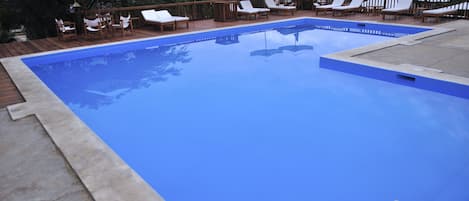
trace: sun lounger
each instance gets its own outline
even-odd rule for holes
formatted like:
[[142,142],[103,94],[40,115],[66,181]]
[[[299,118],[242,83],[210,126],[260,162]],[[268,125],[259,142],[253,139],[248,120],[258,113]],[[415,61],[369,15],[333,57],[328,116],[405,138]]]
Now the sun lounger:
[[362,4],[364,0],[352,0],[350,4],[346,6],[342,6],[334,7],[332,9],[333,13],[333,17],[337,11],[338,12],[343,13],[356,11],[360,11],[361,7]]
[[155,10],[151,9],[152,10],[142,10],[141,13],[146,24],[153,24],[159,26],[161,31],[165,30],[164,29],[164,26],[171,26],[173,30],[175,29],[176,25],[175,19],[169,18],[164,19],[159,16]]
[[440,17],[447,15],[453,14],[457,14],[459,10],[469,10],[469,4],[468,2],[465,2],[461,3],[436,9],[428,10],[426,10],[422,12],[422,22],[425,22],[425,18],[432,17],[438,18],[437,19],[438,23],[440,21]]
[[188,24],[189,18],[187,17],[173,16],[166,10],[164,10],[156,11],[152,9],[150,10],[145,10],[141,11],[143,18],[147,24],[154,24],[160,26],[160,30],[164,30],[164,26],[170,26],[175,30],[177,26],[177,24],[182,22],[186,24],[186,28],[188,28]]
[[320,11],[324,12],[328,11],[332,11],[333,6],[334,7],[338,7],[343,5],[344,4],[344,0],[333,0],[332,4],[325,5],[321,5],[317,3],[312,4],[315,6],[316,16],[318,15]]
[[254,8],[249,0],[242,0],[244,1],[240,1],[240,6],[242,7],[241,9],[238,5],[238,12],[240,15],[244,15],[248,17],[249,20],[249,16],[254,16],[255,20],[256,19],[258,15],[265,16],[268,18],[268,14],[270,11],[270,9],[266,8]]
[[265,3],[268,9],[272,10],[270,11],[283,12],[291,12],[292,15],[294,15],[295,10],[296,12],[296,7],[294,6],[285,6],[281,4],[282,5],[278,5],[273,1],[275,0],[265,0]]
[[411,7],[413,1],[411,0],[398,0],[397,4],[392,8],[383,9],[381,12],[383,20],[385,20],[385,16],[388,15],[393,15],[397,16],[399,14],[408,13]]
[[155,12],[163,19],[169,19],[171,18],[175,20],[176,24],[175,26],[178,27],[178,24],[181,23],[185,23],[187,29],[188,27],[189,29],[189,18],[187,17],[177,16],[173,16],[167,11],[169,10],[160,10]]

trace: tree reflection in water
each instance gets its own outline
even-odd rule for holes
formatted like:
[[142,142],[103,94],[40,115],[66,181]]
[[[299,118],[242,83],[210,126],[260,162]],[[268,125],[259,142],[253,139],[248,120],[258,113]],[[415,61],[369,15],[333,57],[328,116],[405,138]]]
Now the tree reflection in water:
[[160,46],[149,49],[144,49],[114,54],[107,54],[69,61],[33,67],[35,73],[67,104],[72,104],[93,109],[97,109],[102,106],[111,104],[115,101],[131,91],[137,89],[144,87],[146,88],[157,82],[162,82],[168,80],[170,76],[176,76],[180,75],[182,69],[177,66],[177,63],[185,63],[190,61],[189,52],[184,44],[176,46]]

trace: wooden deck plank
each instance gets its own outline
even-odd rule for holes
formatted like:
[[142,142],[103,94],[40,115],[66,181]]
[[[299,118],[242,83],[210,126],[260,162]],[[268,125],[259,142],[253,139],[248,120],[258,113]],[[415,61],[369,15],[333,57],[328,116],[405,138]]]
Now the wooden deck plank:
[[27,42],[23,42],[19,43],[16,43],[16,45],[20,51],[24,54],[30,54],[35,52],[33,48],[29,47],[25,44],[27,44]]
[[31,50],[31,54],[32,53],[40,52],[40,51],[39,49],[32,45],[31,41],[28,41],[24,42],[24,44],[27,48]]
[[39,45],[38,41],[40,40],[31,40],[29,41],[31,45],[37,49],[39,53],[40,52],[47,51],[47,50],[44,46],[40,45]]
[[22,55],[23,53],[16,47],[16,43],[8,43],[7,45],[6,43],[7,49],[11,54],[15,56],[18,55]]
[[12,104],[23,102],[24,100],[23,98],[10,78],[3,66],[0,63],[0,108],[2,108]]
[[62,41],[58,41],[57,38],[47,38],[44,40],[46,40],[51,44],[57,47],[57,49],[64,49],[69,48],[66,44],[62,43],[60,42]]

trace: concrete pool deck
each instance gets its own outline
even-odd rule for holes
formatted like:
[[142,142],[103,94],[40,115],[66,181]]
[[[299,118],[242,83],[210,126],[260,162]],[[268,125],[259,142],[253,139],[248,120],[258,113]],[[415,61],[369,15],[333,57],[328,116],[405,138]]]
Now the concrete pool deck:
[[11,120],[6,109],[0,109],[0,200],[11,201],[38,200],[73,201],[91,201],[93,200],[76,175],[62,156],[62,155],[52,142],[48,135],[34,116],[30,116],[16,121]]
[[399,65],[403,65],[407,64],[435,69],[437,73],[441,70],[444,73],[469,78],[469,21],[465,20],[461,20],[439,25],[436,27],[441,27],[454,29],[454,31],[422,39],[414,44],[402,44],[396,45],[359,55],[356,57],[365,59]]
[[[68,111],[63,111],[63,105],[55,96],[45,89],[43,84],[31,78],[32,74],[24,69],[11,68],[18,63],[2,60],[8,64],[7,70],[10,75],[27,102],[37,102],[33,105],[28,103],[9,106],[10,113],[15,121],[11,121],[5,110],[0,110],[0,142],[12,142],[16,140],[23,141],[14,137],[16,132],[24,132],[31,131],[46,139],[51,138],[48,143],[49,148],[60,147],[67,147],[68,151],[57,155],[54,163],[45,164],[45,168],[57,168],[57,170],[43,175],[50,177],[57,174],[62,175],[67,178],[57,177],[60,181],[69,181],[67,185],[61,185],[66,189],[60,193],[70,190],[75,197],[63,200],[161,200],[158,194],[153,194],[151,189],[130,187],[119,183],[121,181],[138,177],[135,173],[123,166],[117,166],[116,171],[124,170],[125,174],[121,174],[110,169],[99,168],[101,165],[106,166],[124,163],[117,158],[113,158],[105,155],[113,151],[103,145],[100,140],[90,135],[80,136],[72,135],[78,133],[93,133],[80,125],[80,120]],[[463,50],[469,50],[469,44],[456,41],[463,40],[469,29],[469,21],[458,21],[441,25],[446,31],[433,36],[425,37],[420,42],[401,46],[400,44],[371,51],[355,56],[364,59],[385,62],[395,65],[404,64],[403,62],[410,64],[431,67],[426,64],[412,63],[411,57],[402,50],[402,54],[378,56],[381,51],[392,51],[394,47],[405,48],[414,48],[422,45],[440,47],[442,41],[454,41],[438,52],[429,51],[426,55],[436,54],[442,56],[439,63],[443,63],[445,59],[450,59],[450,57],[444,57],[447,50],[459,52]],[[5,180],[1,178],[9,176],[10,167],[8,163],[0,165],[0,200],[28,200],[16,194],[6,193],[11,192],[12,180]],[[456,77],[469,78],[460,72],[469,69],[463,67],[469,60],[463,58],[454,65],[444,65],[447,66],[455,66],[444,71]],[[37,178],[37,181],[31,181],[17,180],[19,185],[13,188],[21,193],[21,189],[29,190],[25,186],[41,181],[48,182],[42,178]],[[26,153],[11,151],[16,148],[0,144],[0,150],[5,149],[11,153],[15,153],[15,157],[20,160],[27,157]],[[46,96],[52,96],[56,98],[51,101],[50,99],[40,100]],[[50,191],[51,196],[60,197],[57,192]],[[21,163],[21,167],[26,166],[36,166],[33,164]],[[90,175],[103,174],[103,177],[94,178]],[[94,143],[98,143],[102,147],[89,147]],[[133,182],[140,185],[143,181],[138,179]],[[397,57],[398,59],[387,61],[388,57]],[[47,152],[44,155],[52,157],[53,153]],[[8,153],[1,151],[0,157],[8,157],[2,153]],[[14,131],[15,128],[20,128],[26,130]],[[68,167],[69,163],[73,168],[72,172]],[[420,51],[416,48],[412,53]],[[3,141],[9,138],[13,141]],[[422,56],[418,60],[425,60]],[[41,149],[30,147],[39,151]],[[433,68],[441,68],[437,65]],[[82,176],[76,176],[75,172]],[[31,114],[37,116],[32,118]],[[72,143],[69,139],[76,141]],[[4,185],[4,181],[9,182]],[[81,185],[82,181],[86,185]]]

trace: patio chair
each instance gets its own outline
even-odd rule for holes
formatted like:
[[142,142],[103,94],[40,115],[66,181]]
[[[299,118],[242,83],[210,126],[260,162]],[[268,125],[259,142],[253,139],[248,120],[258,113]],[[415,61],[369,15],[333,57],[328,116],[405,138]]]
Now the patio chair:
[[400,14],[403,14],[408,13],[411,7],[413,0],[398,0],[397,4],[392,8],[383,9],[381,12],[382,16],[382,19],[385,20],[385,16],[388,15],[392,15],[396,16]]
[[120,16],[120,23],[118,24],[113,24],[111,25],[113,29],[113,34],[115,30],[121,30],[122,37],[123,35],[124,37],[126,29],[127,30],[130,31],[131,34],[133,31],[133,26],[130,14],[126,17]]
[[85,37],[87,37],[89,33],[96,33],[100,35],[101,38],[103,35],[103,30],[106,26],[102,24],[100,18],[96,18],[92,20],[85,18],[83,18],[84,24],[84,29]]
[[313,3],[316,12],[316,16],[318,16],[319,12],[323,12],[332,11],[333,6],[334,7],[338,7],[343,5],[344,4],[344,0],[333,0],[332,4],[322,5],[321,5],[318,3]]
[[168,19],[172,18],[175,22],[176,23],[175,25],[176,29],[178,27],[178,23],[184,23],[186,24],[186,28],[189,28],[189,19],[188,17],[176,16],[172,16],[169,12],[168,10],[160,10],[155,12],[163,19]]
[[425,22],[425,18],[432,17],[436,18],[438,23],[439,21],[440,23],[440,17],[447,15],[456,14],[461,10],[465,10],[468,11],[469,9],[469,4],[468,2],[464,2],[462,3],[435,9],[430,10],[426,10],[422,12],[422,22]]
[[333,14],[334,17],[335,15],[336,12],[340,12],[342,14],[349,12],[360,11],[362,8],[362,4],[364,0],[352,0],[349,5],[345,6],[340,6],[334,7],[332,8]]
[[250,16],[254,16],[254,19],[257,19],[257,16],[266,16],[268,19],[268,15],[270,11],[270,9],[266,8],[254,8],[249,0],[244,0],[240,2],[241,7],[240,8],[238,4],[238,14],[241,15],[247,16],[248,20]]
[[151,9],[152,10],[145,10],[141,11],[141,13],[146,24],[158,25],[159,26],[161,31],[165,30],[164,29],[164,26],[171,26],[174,31],[176,27],[176,23],[175,20],[171,18],[167,18],[165,19],[161,18],[155,10]]
[[275,0],[264,0],[267,7],[269,9],[272,11],[279,12],[287,12],[287,13],[291,12],[291,15],[295,15],[294,14],[296,10],[296,7],[294,6],[287,6],[281,5],[283,4],[278,5],[273,1]]
[[65,38],[74,37],[76,38],[77,37],[77,33],[75,23],[66,21],[64,21],[61,19],[55,19],[57,32],[58,38],[60,40],[64,40]]

